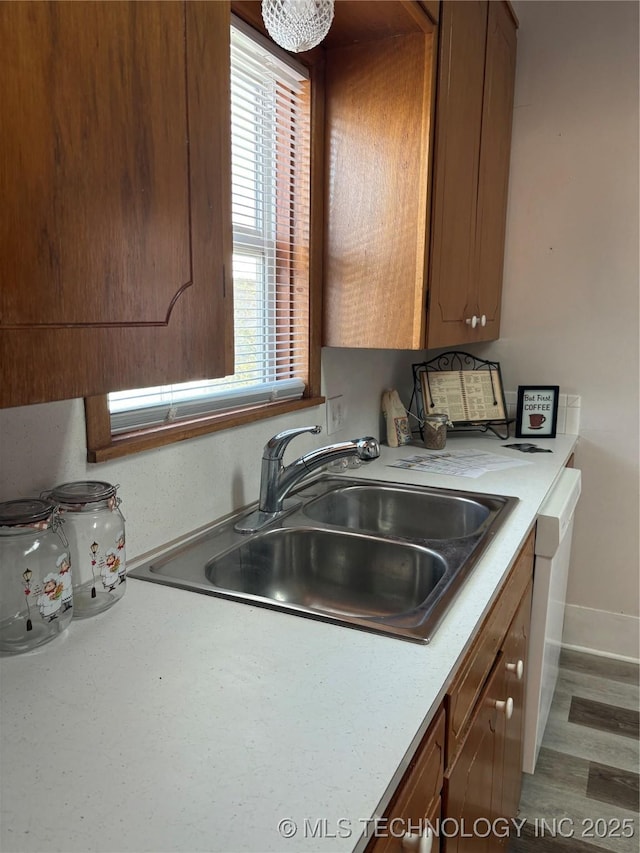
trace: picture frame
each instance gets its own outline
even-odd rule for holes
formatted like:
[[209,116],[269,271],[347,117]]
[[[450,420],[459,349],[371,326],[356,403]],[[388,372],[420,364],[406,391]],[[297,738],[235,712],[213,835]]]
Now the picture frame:
[[559,386],[524,385],[518,387],[515,434],[515,438],[530,438],[535,436],[541,438],[556,438],[559,397]]

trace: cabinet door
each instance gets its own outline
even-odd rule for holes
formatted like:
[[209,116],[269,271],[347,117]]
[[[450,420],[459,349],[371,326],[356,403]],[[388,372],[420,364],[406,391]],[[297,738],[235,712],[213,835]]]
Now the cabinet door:
[[493,340],[499,337],[500,314],[503,274],[514,90],[515,79],[516,35],[515,23],[506,2],[490,2],[489,4],[478,191],[476,246],[477,315],[486,317],[486,325],[477,325],[474,340]]
[[517,557],[508,579],[492,609],[487,617],[448,690],[447,743],[447,753],[448,767],[454,761],[463,742],[471,717],[484,684],[491,671],[509,628],[532,578],[534,554],[534,530],[527,538]]
[[[441,794],[443,778],[445,735],[445,715],[442,709],[429,729],[408,768],[392,800],[379,829],[380,834],[371,838],[366,853],[397,853],[409,849],[421,850],[430,849],[430,853],[436,853],[440,850],[439,839],[435,834],[439,829],[439,820],[441,813]],[[423,838],[430,831],[430,839]],[[412,838],[404,838],[406,832]]]
[[445,800],[444,813],[449,822],[444,847],[446,853],[493,853],[500,842],[496,836],[488,832],[487,822],[491,823],[499,814],[502,800],[502,784],[501,775],[503,759],[504,729],[503,715],[496,704],[504,699],[504,673],[498,662],[481,695],[462,748],[453,766],[445,775]]
[[1,3],[0,14],[0,112],[3,116],[3,155],[0,167],[0,190],[4,207],[0,236],[2,263],[0,297],[0,405],[15,405],[224,374],[232,365],[229,73],[229,4],[169,2],[115,3]]
[[432,348],[498,338],[502,287],[516,51],[516,23],[507,2],[465,2],[451,0],[442,4],[437,103],[436,110],[437,119],[434,174],[432,256],[427,347]]
[[532,584],[530,583],[514,618],[503,646],[502,664],[504,669],[505,696],[513,700],[513,712],[509,718],[505,718],[503,765],[502,773],[503,785],[501,816],[508,818],[515,817],[518,811],[522,782],[523,733],[527,653],[531,610]]
[[432,107],[432,68],[435,56],[433,32],[420,32],[349,45],[328,51],[326,72],[327,164],[324,313],[324,344],[328,346],[419,349],[424,339],[425,298],[430,120]]
[[487,0],[453,0],[442,3],[436,110],[436,136],[434,154],[434,171],[429,314],[428,321],[427,348],[463,343],[476,339],[476,330],[466,325],[465,319],[477,313],[473,287],[475,255],[477,189],[478,185],[487,13]]
[[[446,853],[486,853],[492,853],[507,846],[506,821],[517,814],[521,790],[522,768],[522,745],[526,672],[526,657],[530,619],[532,585],[530,581],[514,616],[491,675],[486,684],[459,754],[449,772],[445,774],[445,815],[458,821],[456,836],[446,839]],[[497,831],[489,833],[492,824]]]

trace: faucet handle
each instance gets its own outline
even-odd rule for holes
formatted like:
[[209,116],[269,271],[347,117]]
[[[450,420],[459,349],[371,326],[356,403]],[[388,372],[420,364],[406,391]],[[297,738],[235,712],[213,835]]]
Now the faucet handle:
[[357,457],[364,461],[370,461],[379,457],[380,455],[380,447],[377,439],[371,436],[366,436],[355,440],[357,448]]
[[292,439],[299,435],[306,433],[317,434],[322,431],[321,426],[316,425],[302,427],[285,430],[273,436],[264,447],[263,458],[267,460],[281,459],[287,446]]

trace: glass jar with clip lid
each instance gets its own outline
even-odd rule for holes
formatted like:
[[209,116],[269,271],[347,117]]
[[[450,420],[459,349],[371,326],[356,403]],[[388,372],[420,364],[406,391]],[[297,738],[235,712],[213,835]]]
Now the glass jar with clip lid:
[[441,450],[445,448],[447,439],[447,427],[450,423],[448,414],[442,413],[430,413],[424,416],[423,426],[423,443],[426,448],[434,450]]
[[69,548],[61,529],[58,510],[51,501],[35,498],[25,498],[0,503],[0,652],[9,654],[29,651],[54,639],[67,629],[73,614],[73,595]]
[[65,524],[65,534],[69,541],[73,572],[74,616],[80,618],[92,616],[109,608],[124,595],[126,584],[125,521],[119,509],[121,501],[116,495],[118,486],[102,481],[77,481],[58,485],[44,495],[58,505],[61,517]]

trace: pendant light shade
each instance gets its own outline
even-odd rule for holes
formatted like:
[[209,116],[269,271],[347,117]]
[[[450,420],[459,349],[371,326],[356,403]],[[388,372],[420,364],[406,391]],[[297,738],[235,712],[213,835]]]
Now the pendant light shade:
[[334,16],[334,0],[262,0],[262,16],[269,35],[280,46],[286,50],[297,53],[311,49],[320,43],[328,33]]

